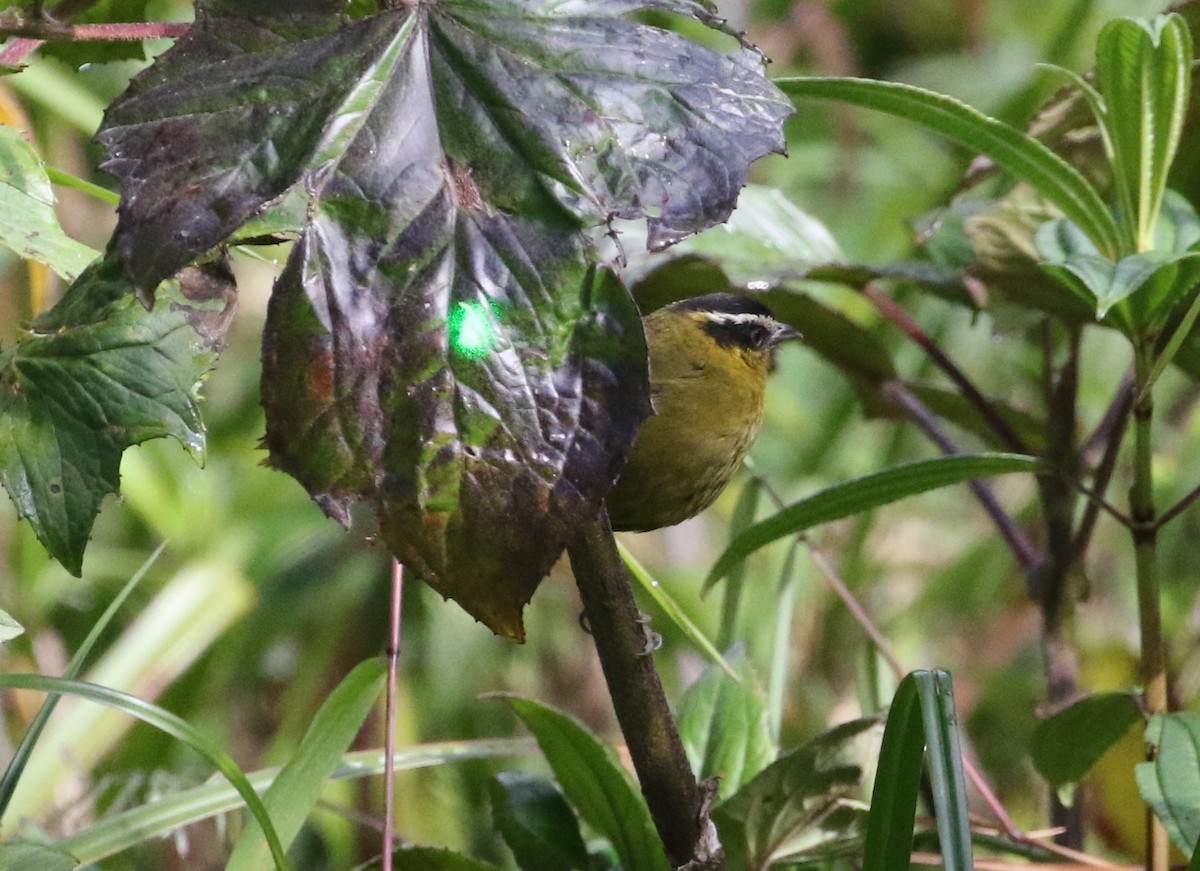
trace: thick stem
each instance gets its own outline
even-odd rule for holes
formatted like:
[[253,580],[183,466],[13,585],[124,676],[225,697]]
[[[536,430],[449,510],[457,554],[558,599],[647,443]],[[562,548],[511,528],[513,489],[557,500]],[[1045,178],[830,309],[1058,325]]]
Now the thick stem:
[[568,548],[588,627],[593,637],[612,700],[643,794],[673,866],[692,870],[724,868],[724,856],[708,814],[708,797],[693,775],[651,655],[655,643],[632,594],[627,572],[620,558],[606,512],[602,512],[598,518],[585,526]]
[[[1145,390],[1152,368],[1152,350],[1146,346],[1135,348],[1135,401],[1133,409],[1134,439],[1134,476],[1130,494],[1138,601],[1141,650],[1141,663],[1145,707],[1150,714],[1166,712],[1168,708],[1165,647],[1162,634],[1157,564],[1157,529],[1152,480],[1152,423],[1153,405],[1151,391]],[[1148,834],[1146,864],[1149,871],[1168,871],[1169,846],[1165,829],[1155,815],[1148,810],[1147,823]]]
[[[1046,531],[1047,558],[1037,570],[1029,573],[1029,592],[1041,611],[1043,661],[1047,687],[1047,701],[1051,710],[1058,710],[1073,700],[1077,693],[1078,663],[1070,633],[1070,579],[1078,552],[1075,543],[1074,519],[1076,503],[1075,482],[1078,475],[1079,454],[1075,438],[1080,336],[1079,329],[1072,329],[1067,338],[1067,356],[1060,366],[1055,366],[1053,351],[1056,344],[1049,322],[1043,326],[1046,460],[1053,471],[1036,477]],[[1075,849],[1083,847],[1083,826],[1080,802],[1069,807],[1062,804],[1055,791],[1050,790],[1051,824],[1064,830],[1055,839],[1057,843]]]

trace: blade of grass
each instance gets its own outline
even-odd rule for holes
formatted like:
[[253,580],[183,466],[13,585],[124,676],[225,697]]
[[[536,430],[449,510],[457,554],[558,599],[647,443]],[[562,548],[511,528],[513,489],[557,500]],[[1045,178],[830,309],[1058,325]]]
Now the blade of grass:
[[[323,785],[358,732],[384,686],[385,666],[381,660],[371,659],[358,664],[339,684],[322,704],[295,753],[263,796],[263,803],[275,823],[279,838],[289,845],[317,802]],[[268,861],[267,844],[257,826],[248,826],[240,838],[226,866],[226,871],[247,871],[264,867]]]
[[[231,784],[223,780],[217,780],[154,800],[107,818],[58,842],[57,847],[70,853],[84,863],[93,863],[126,850],[143,841],[164,837],[177,829],[245,806],[244,800]],[[538,747],[531,738],[439,742],[414,746],[398,751],[395,757],[395,769],[411,770],[465,760],[532,755]],[[380,775],[386,767],[385,753],[380,750],[366,750],[343,754],[339,763],[328,776],[329,782]],[[256,792],[262,793],[280,776],[281,768],[273,767],[247,773],[247,780]]]
[[[30,756],[61,696],[57,694],[50,694],[44,701],[18,746],[3,775],[0,779],[0,819],[2,819]],[[63,677],[70,679],[77,677],[93,648],[124,602],[145,576],[164,551],[167,542],[162,542],[126,583],[93,626],[65,669]]]
[[883,470],[843,484],[833,486],[793,504],[749,528],[730,543],[710,572],[706,584],[725,576],[752,552],[783,537],[798,533],[819,524],[861,513],[920,493],[968,480],[1001,474],[1036,471],[1039,465],[1037,458],[1018,454],[983,453],[979,454],[962,454],[915,462]]
[[950,675],[945,670],[936,669],[930,672],[918,672],[916,679],[923,720],[929,772],[944,867],[947,871],[972,871],[971,835],[960,740]]
[[915,672],[900,681],[889,711],[881,746],[864,844],[863,871],[906,871],[909,867],[924,748],[923,719]]
[[728,663],[714,644],[694,622],[686,614],[681,607],[649,573],[618,539],[617,547],[623,561],[636,581],[654,600],[670,620],[676,624],[688,639],[700,649],[707,657],[735,680],[740,681],[740,677],[736,670]]
[[780,573],[776,606],[776,615],[767,682],[767,712],[771,735],[777,745],[780,740],[783,710],[787,688],[792,678],[790,666],[791,646],[791,629],[798,584],[795,574],[797,556],[802,539],[798,536],[790,546]]
[[29,674],[0,674],[0,687],[73,695],[122,711],[160,730],[193,748],[207,758],[229,781],[242,797],[249,809],[264,831],[276,868],[285,871],[291,868],[273,824],[261,800],[235,762],[221,747],[176,715],[131,695],[95,684],[43,675]]
[[[743,562],[731,572],[725,584],[717,642],[718,649],[727,650],[735,643],[740,606],[745,575],[745,566]],[[730,522],[729,537],[734,538],[753,523],[762,487],[758,477],[751,477],[746,483],[739,497]],[[704,588],[702,595],[708,591]]]

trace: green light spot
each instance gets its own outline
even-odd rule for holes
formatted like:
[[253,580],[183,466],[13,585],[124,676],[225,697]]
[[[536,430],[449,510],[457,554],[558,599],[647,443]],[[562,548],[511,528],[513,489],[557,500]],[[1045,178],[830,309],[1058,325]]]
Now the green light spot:
[[492,351],[495,344],[494,328],[487,305],[477,302],[460,302],[455,305],[448,318],[449,335],[451,347],[456,354],[470,359],[479,359]]

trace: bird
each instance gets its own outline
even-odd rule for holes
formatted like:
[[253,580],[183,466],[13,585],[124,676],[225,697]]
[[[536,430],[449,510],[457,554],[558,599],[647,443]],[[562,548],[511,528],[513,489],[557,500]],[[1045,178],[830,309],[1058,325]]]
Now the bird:
[[675,302],[647,314],[643,319],[649,359],[650,394],[654,413],[641,424],[615,484],[604,501],[614,531],[646,531],[673,526],[701,512],[715,501],[742,463],[761,427],[766,381],[774,366],[774,349],[782,342],[800,337],[799,331],[776,319],[768,307],[756,300],[731,293],[712,293]]

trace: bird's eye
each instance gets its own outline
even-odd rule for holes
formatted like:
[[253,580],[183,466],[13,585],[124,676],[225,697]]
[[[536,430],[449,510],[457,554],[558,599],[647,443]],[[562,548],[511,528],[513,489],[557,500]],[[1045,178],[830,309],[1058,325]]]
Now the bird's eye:
[[756,348],[762,348],[767,345],[769,338],[769,331],[764,327],[759,325],[751,326],[748,332],[748,337],[752,346]]

